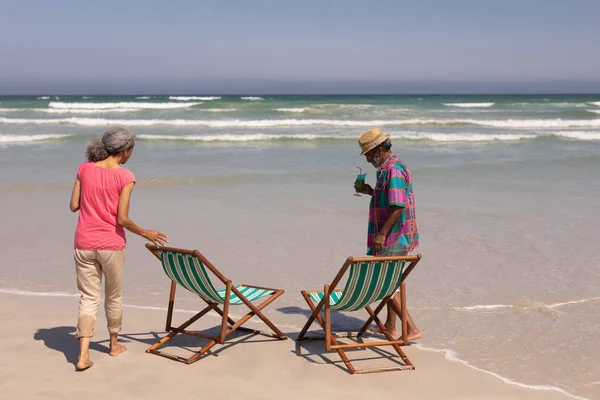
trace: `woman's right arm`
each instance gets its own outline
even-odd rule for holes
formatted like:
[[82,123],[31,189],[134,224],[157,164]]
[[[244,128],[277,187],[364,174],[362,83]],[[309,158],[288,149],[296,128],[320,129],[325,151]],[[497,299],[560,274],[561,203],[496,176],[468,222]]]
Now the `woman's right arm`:
[[168,242],[167,235],[155,230],[146,230],[136,225],[129,217],[129,208],[131,195],[135,182],[131,182],[124,187],[120,194],[117,218],[118,216],[118,223],[124,228],[133,233],[143,237],[158,246],[163,246]]

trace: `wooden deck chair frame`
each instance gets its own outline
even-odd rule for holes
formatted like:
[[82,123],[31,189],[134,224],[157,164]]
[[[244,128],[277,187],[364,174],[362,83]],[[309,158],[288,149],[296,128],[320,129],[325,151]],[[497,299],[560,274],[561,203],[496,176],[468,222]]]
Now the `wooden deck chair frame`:
[[[217,344],[224,344],[227,337],[236,330],[284,340],[288,339],[261,311],[284,293],[284,290],[244,284],[237,285],[249,288],[272,291],[264,301],[256,306],[233,285],[231,281],[223,275],[198,251],[167,247],[159,247],[149,244],[145,244],[149,251],[163,263],[159,251],[164,251],[189,255],[198,258],[210,272],[214,274],[225,286],[225,294],[222,310],[219,303],[199,295],[202,300],[207,303],[206,307],[184,323],[177,327],[171,326],[177,283],[173,280],[171,284],[165,330],[169,333],[145,351],[157,355],[188,364],[195,362]],[[186,358],[160,351],[158,349],[178,334],[184,334],[206,339],[210,342],[190,357]],[[216,311],[222,318],[219,335],[217,337],[187,330],[185,329],[212,310]],[[251,310],[236,322],[229,317],[230,297],[233,293],[240,301]],[[274,333],[250,329],[241,326],[254,316],[258,316]]]
[[[400,346],[408,344],[407,337],[408,326],[407,322],[406,293],[405,280],[423,256],[419,254],[414,256],[390,256],[368,257],[348,257],[339,272],[330,284],[324,286],[324,296],[316,305],[308,294],[322,292],[317,290],[311,291],[302,290],[301,294],[309,306],[312,312],[308,320],[297,337],[296,341],[325,339],[326,352],[336,350],[351,374],[363,374],[412,369],[416,369]],[[330,313],[331,308],[329,298],[333,292],[343,292],[335,289],[352,264],[368,262],[389,261],[399,261],[403,260],[410,263],[403,272],[400,279],[401,301],[400,310],[391,300],[395,291],[383,298],[374,311],[368,304],[365,309],[370,316],[355,336],[351,334],[347,337],[361,337],[370,325],[374,321],[383,333],[387,340],[379,341],[344,344],[339,343],[332,331]],[[345,353],[343,349],[361,348],[391,345],[402,359],[405,365],[387,368],[356,370]],[[387,330],[379,318],[378,315],[388,303],[401,319],[402,329],[402,339],[394,339]],[[325,331],[325,337],[310,337],[305,335],[315,319]],[[324,317],[320,315],[323,309]]]

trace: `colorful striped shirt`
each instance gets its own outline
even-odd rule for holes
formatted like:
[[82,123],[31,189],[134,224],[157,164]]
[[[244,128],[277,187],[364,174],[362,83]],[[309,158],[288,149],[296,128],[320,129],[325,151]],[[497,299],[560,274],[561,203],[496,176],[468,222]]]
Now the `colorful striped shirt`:
[[367,254],[372,255],[372,247],[375,238],[387,219],[391,212],[390,206],[398,206],[403,208],[401,216],[388,234],[384,244],[384,248],[396,245],[403,245],[407,247],[409,252],[419,245],[419,235],[416,222],[415,205],[412,180],[410,172],[406,165],[393,153],[381,165],[376,171],[377,181],[372,196],[370,206],[367,245]]

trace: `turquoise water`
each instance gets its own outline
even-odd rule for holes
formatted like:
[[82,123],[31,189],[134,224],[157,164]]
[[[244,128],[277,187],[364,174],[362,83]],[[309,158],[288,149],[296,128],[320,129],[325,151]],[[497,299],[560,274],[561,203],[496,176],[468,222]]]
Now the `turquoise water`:
[[134,127],[140,134],[140,139],[152,141],[234,142],[289,141],[354,138],[359,130],[378,125],[401,140],[441,142],[474,142],[531,140],[542,137],[577,140],[600,140],[600,96],[579,95],[575,96],[164,96],[74,97],[68,96],[0,97],[0,143],[20,143],[25,141],[73,139],[80,135],[95,133],[107,125],[117,123]]
[[[298,293],[301,288],[320,288],[337,270],[347,255],[364,254],[368,198],[352,196],[358,165],[367,173],[366,183],[373,183],[374,169],[361,157],[356,138],[365,130],[376,125],[392,136],[393,149],[408,165],[413,173],[423,260],[409,280],[409,307],[423,334],[421,346],[444,351],[474,367],[500,375],[508,381],[545,390],[563,390],[574,396],[600,399],[598,321],[600,263],[597,254],[600,220],[597,204],[600,197],[600,95],[517,96],[210,96],[60,96],[0,97],[0,196],[3,206],[0,221],[9,228],[0,231],[7,264],[20,267],[0,269],[0,290],[75,294],[70,248],[76,219],[66,210],[70,189],[90,135],[101,135],[108,125],[125,124],[139,135],[134,153],[127,165],[138,178],[131,211],[136,222],[166,231],[177,247],[196,247],[242,282],[260,277],[287,290],[270,316],[292,331],[303,325],[303,313],[289,311],[306,308]],[[124,302],[137,306],[163,307],[168,286],[138,239],[129,235],[130,242]],[[193,298],[187,298],[180,308],[194,308]],[[37,252],[23,254],[33,243]]]
[[[600,95],[436,96],[213,96],[52,96],[0,97],[0,162],[5,166],[17,160],[28,159],[27,167],[36,170],[36,161],[49,166],[60,160],[52,169],[43,168],[39,177],[44,183],[59,183],[78,160],[90,135],[101,135],[107,126],[117,124],[128,126],[138,134],[138,146],[147,150],[138,156],[144,178],[167,177],[212,176],[217,173],[208,159],[240,154],[256,158],[244,165],[253,172],[271,169],[272,159],[262,159],[263,151],[276,148],[274,155],[286,163],[288,153],[307,169],[313,149],[350,149],[361,132],[375,125],[392,135],[395,144],[419,155],[416,163],[444,166],[486,162],[526,161],[538,158],[595,157],[600,143]],[[33,174],[17,174],[10,168],[1,168],[0,184],[37,183]],[[329,172],[347,167],[322,161],[310,168]],[[169,168],[155,168],[157,157],[169,163]]]

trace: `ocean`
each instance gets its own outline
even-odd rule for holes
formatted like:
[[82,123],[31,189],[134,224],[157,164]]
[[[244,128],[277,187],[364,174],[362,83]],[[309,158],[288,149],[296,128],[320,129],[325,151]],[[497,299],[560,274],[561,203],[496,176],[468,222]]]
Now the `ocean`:
[[[301,329],[308,308],[298,293],[302,289],[318,289],[333,278],[347,256],[365,254],[368,197],[354,197],[352,185],[359,167],[367,173],[367,183],[372,183],[376,172],[360,155],[357,138],[365,129],[377,126],[391,135],[393,149],[413,172],[417,215],[423,259],[407,282],[409,307],[423,336],[416,345],[497,377],[508,384],[561,392],[573,398],[600,398],[599,336],[600,262],[597,254],[600,220],[600,95],[549,95],[223,96],[219,95],[103,96],[49,96],[0,96],[0,196],[2,200],[0,240],[4,243],[4,265],[0,270],[0,291],[22,295],[75,296],[76,290],[71,251],[76,218],[67,208],[71,186],[91,135],[101,135],[109,125],[125,125],[137,133],[136,148],[127,166],[138,177],[130,211],[136,224],[168,233],[171,246],[195,248],[235,280],[284,288],[287,292],[268,313],[288,333]],[[143,241],[130,234],[124,300],[128,307],[165,308],[168,279],[143,246]],[[335,321],[345,329],[360,326],[361,313],[339,315]],[[193,297],[183,293],[179,309],[194,310],[198,304]]]

